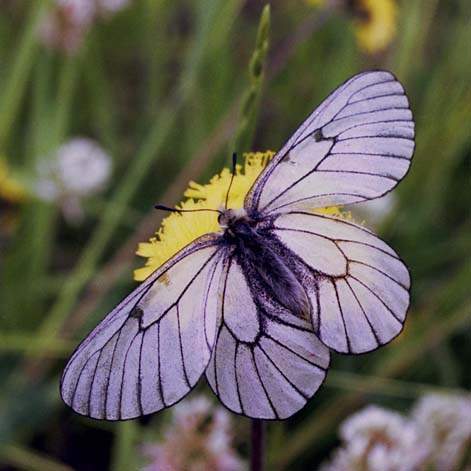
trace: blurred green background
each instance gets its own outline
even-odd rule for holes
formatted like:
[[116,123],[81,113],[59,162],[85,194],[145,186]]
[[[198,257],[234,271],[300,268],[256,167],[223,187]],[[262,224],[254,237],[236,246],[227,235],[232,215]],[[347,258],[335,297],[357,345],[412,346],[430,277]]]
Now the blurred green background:
[[[471,387],[470,290],[471,282],[469,201],[471,108],[471,3],[467,0],[413,0],[393,3],[392,9],[367,7],[370,2],[274,1],[262,17],[264,2],[235,0],[131,0],[123,2],[84,0],[22,2],[3,0],[0,9],[0,470],[132,470],[144,465],[140,444],[161,433],[168,411],[145,420],[122,423],[101,423],[77,416],[61,402],[58,390],[59,375],[74,346],[134,284],[131,270],[143,264],[135,255],[138,242],[146,240],[158,229],[162,215],[151,208],[158,201],[172,206],[181,200],[189,179],[203,182],[228,163],[232,151],[278,149],[307,114],[334,88],[356,72],[379,68],[393,71],[405,86],[416,121],[417,143],[411,171],[395,192],[395,202],[377,221],[375,230],[399,252],[412,271],[412,303],[404,333],[378,352],[355,357],[334,355],[326,384],[301,412],[285,422],[269,423],[267,453],[270,470],[317,469],[336,445],[338,423],[370,402],[404,412],[426,391],[456,391]],[[66,207],[67,188],[60,187],[60,197],[45,198],[38,188],[59,147],[75,136],[91,138],[110,156],[112,171],[102,190],[72,201],[79,208]],[[237,450],[247,460],[249,420],[233,416]],[[202,381],[198,389],[209,397],[209,388]]]

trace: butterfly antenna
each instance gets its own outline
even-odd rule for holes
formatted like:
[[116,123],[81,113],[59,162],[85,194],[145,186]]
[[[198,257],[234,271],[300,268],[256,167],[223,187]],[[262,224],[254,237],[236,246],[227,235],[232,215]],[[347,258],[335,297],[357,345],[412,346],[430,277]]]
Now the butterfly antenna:
[[164,205],[158,204],[157,203],[154,207],[155,209],[170,212],[182,213],[187,212],[196,212],[207,211],[216,212],[220,214],[221,212],[220,210],[207,208],[191,209],[184,209],[172,208]]
[[233,152],[232,157],[232,174],[229,186],[226,194],[225,203],[225,209],[227,209],[228,205],[229,194],[231,189],[236,172],[237,153],[235,152]]

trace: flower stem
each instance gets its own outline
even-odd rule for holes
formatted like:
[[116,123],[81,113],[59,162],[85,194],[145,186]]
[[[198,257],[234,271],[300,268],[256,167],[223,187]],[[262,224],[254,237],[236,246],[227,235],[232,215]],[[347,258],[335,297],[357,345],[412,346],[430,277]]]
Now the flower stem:
[[265,424],[263,420],[256,419],[252,419],[251,426],[251,446],[250,469],[252,471],[263,471],[264,467],[264,459],[265,437]]

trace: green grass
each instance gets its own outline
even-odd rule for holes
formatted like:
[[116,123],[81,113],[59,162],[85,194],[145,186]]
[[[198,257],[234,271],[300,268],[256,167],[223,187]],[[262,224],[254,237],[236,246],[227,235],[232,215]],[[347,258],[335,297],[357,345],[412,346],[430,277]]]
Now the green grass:
[[[470,9],[467,0],[400,2],[397,38],[387,51],[370,57],[357,48],[348,17],[321,13],[301,2],[277,2],[262,13],[263,3],[234,0],[177,1],[163,0],[134,0],[127,9],[94,25],[75,57],[45,50],[36,37],[38,21],[51,2],[45,1],[9,6],[0,16],[0,155],[29,186],[34,181],[36,164],[69,137],[80,135],[94,138],[113,156],[114,172],[107,191],[85,203],[85,220],[79,226],[69,226],[56,207],[34,199],[8,206],[16,221],[13,232],[0,225],[0,469],[61,471],[71,469],[82,439],[90,433],[101,446],[94,469],[133,470],[140,461],[139,445],[150,429],[161,430],[159,417],[147,425],[136,423],[101,425],[76,416],[61,403],[58,394],[58,378],[67,356],[87,331],[133,286],[132,269],[141,263],[134,254],[138,241],[144,241],[157,229],[162,217],[153,210],[154,203],[177,204],[189,179],[205,180],[229,162],[232,151],[277,149],[327,93],[357,71],[378,68],[390,69],[404,82],[416,120],[417,146],[411,171],[395,193],[399,202],[379,228],[382,237],[393,245],[411,268],[413,281],[412,304],[405,332],[390,345],[372,354],[349,358],[335,355],[332,372],[322,391],[310,401],[304,411],[282,424],[270,423],[268,455],[271,470],[298,470],[317,467],[333,449],[338,424],[361,405],[372,402],[405,411],[425,391],[456,391],[471,387],[468,364],[471,353],[469,304],[471,227],[469,215],[471,64],[466,54],[471,44]],[[91,444],[84,444],[82,454],[95,454]],[[246,421],[234,416],[234,421],[244,430]],[[71,442],[57,438],[63,433]],[[73,452],[65,450],[73,442]]]

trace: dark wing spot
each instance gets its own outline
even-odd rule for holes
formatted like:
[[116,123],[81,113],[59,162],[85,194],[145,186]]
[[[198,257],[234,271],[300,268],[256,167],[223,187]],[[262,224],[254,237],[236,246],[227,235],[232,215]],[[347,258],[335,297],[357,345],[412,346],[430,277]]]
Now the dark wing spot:
[[289,162],[290,160],[290,156],[289,151],[282,159],[281,161],[284,162]]
[[325,139],[325,136],[323,134],[321,129],[314,130],[313,137],[316,142],[318,142]]
[[129,316],[137,319],[141,319],[142,318],[144,313],[143,311],[140,307],[136,306],[135,306],[130,313]]

